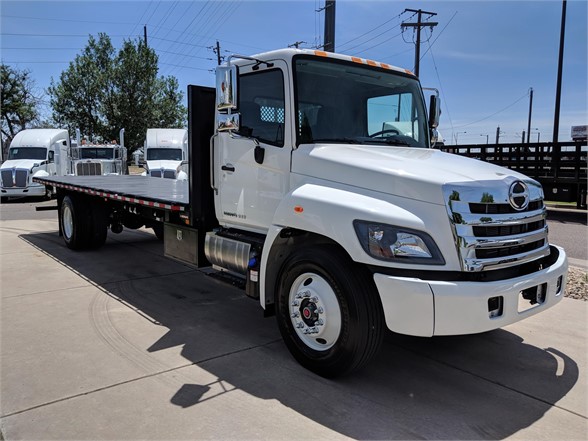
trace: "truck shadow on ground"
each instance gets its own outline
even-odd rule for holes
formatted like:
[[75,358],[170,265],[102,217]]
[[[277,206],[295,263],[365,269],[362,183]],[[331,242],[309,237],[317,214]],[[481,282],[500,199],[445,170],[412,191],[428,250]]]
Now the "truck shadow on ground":
[[[556,348],[543,349],[526,343],[520,336],[503,329],[479,335],[425,339],[387,333],[380,353],[366,369],[342,379],[328,380],[318,377],[299,366],[289,354],[281,341],[274,318],[264,319],[257,303],[243,296],[240,291],[198,271],[171,261],[162,256],[162,245],[150,234],[138,231],[114,237],[110,232],[108,243],[99,251],[77,253],[67,250],[56,233],[28,234],[20,237],[88,280],[103,291],[98,295],[110,296],[134,309],[146,318],[168,329],[164,335],[148,347],[138,345],[131,331],[125,330],[124,341],[128,348],[119,348],[118,352],[136,353],[128,362],[153,367],[154,354],[163,349],[180,346],[182,356],[195,367],[205,370],[218,380],[211,383],[198,382],[187,368],[178,369],[176,379],[171,383],[169,403],[184,408],[190,408],[219,395],[237,389],[267,402],[267,417],[271,418],[274,399],[303,416],[342,435],[359,439],[499,439],[507,437],[536,422],[573,388],[579,377],[577,362]],[[312,433],[292,433],[292,438],[313,438]],[[161,372],[175,368],[161,363]]]

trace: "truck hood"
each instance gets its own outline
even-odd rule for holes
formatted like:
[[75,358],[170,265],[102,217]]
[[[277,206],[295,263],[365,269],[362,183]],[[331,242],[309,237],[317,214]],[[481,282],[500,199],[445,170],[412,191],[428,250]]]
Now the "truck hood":
[[472,182],[504,180],[508,176],[529,181],[529,178],[513,171],[484,162],[432,149],[367,145],[329,144],[316,144],[312,145],[301,145],[292,155],[292,172],[298,174],[394,195],[437,204],[444,204],[442,186],[448,183],[466,184]]
[[151,160],[147,162],[147,166],[149,170],[161,170],[162,168],[165,170],[172,170],[177,171],[178,166],[181,164],[181,161],[165,160]]
[[18,169],[26,169],[30,170],[35,164],[38,166],[45,160],[35,159],[19,159],[17,160],[8,160],[4,162],[0,168],[2,170],[17,168]]

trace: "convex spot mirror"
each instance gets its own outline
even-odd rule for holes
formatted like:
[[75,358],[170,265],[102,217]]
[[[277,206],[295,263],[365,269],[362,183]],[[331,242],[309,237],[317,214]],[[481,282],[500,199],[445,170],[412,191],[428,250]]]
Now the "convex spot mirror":
[[216,70],[216,94],[217,110],[222,112],[231,109],[237,109],[237,66],[219,66]]

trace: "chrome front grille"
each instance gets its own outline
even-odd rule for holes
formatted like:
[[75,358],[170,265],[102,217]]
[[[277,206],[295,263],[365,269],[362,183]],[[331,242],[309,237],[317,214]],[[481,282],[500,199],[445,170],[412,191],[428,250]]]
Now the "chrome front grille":
[[29,171],[26,169],[7,169],[1,171],[2,183],[4,188],[27,188],[28,176]]
[[156,169],[158,170],[154,170],[150,171],[150,176],[153,177],[173,179],[176,179],[176,174],[174,170]]
[[[500,181],[474,182],[467,184],[447,184],[444,189],[447,207],[461,264],[464,271],[473,272],[500,269],[536,260],[549,255],[548,230],[546,222],[546,211],[543,201],[543,193],[539,184],[531,180],[522,182],[510,177]],[[518,208],[521,196],[517,193],[513,196],[512,189],[515,184],[520,188],[521,182],[527,190],[522,197],[529,199],[524,209]],[[508,202],[516,198],[515,203]]]
[[100,162],[78,162],[76,165],[76,175],[81,176],[91,176],[102,175],[102,166]]

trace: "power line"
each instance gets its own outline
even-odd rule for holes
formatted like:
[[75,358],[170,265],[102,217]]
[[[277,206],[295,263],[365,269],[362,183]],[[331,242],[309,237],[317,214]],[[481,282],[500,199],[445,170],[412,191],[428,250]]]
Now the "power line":
[[432,50],[432,45],[430,42],[430,37],[427,41],[429,48],[428,50],[431,52],[431,56],[435,70],[442,96],[443,96],[443,101],[445,105],[446,112],[447,112],[452,133],[455,131],[449,109],[448,103],[446,99],[445,100],[446,96],[444,93],[443,87],[441,82],[439,73],[435,58],[434,57]]
[[472,125],[477,123],[488,119],[510,108],[528,96],[528,92],[522,96],[512,103],[504,108],[486,117],[476,121],[463,125],[455,127],[456,128],[460,128]]
[[163,38],[155,37],[150,37],[151,39],[164,41],[169,42],[176,44],[180,44],[197,47],[202,48],[207,48],[207,46],[202,45],[198,45],[187,43],[181,42],[176,40],[172,40]]
[[365,52],[379,46],[390,41],[395,38],[400,37],[398,36],[402,35],[402,31],[401,33],[395,35],[379,43],[361,51],[354,53],[357,55]]
[[[20,33],[0,33],[0,36],[16,36],[39,37],[88,37],[92,33],[84,34],[40,34]],[[109,37],[124,37],[127,35],[116,35],[108,34]]]
[[183,68],[196,70],[207,71],[211,71],[211,69],[194,67],[192,66],[185,66],[167,63],[159,63],[159,64],[171,66],[179,68]]
[[68,19],[60,18],[38,17],[17,16],[13,15],[4,15],[3,13],[2,18],[12,18],[33,20],[48,21],[58,21],[80,23],[103,24],[126,25],[132,25],[135,23],[125,22],[98,21],[90,20]]
[[[400,24],[398,24],[387,30],[363,42],[350,48],[344,49],[348,52],[371,41],[400,26]],[[402,34],[399,34],[393,37],[394,38]],[[380,44],[373,46],[371,47],[375,47],[379,45]],[[385,40],[388,41],[390,40]]]
[[[440,36],[448,26],[455,17],[457,14],[457,10],[439,33],[433,42],[431,43],[430,44],[428,39],[427,42],[428,44],[429,42],[429,48],[422,54],[421,59],[431,50],[431,48]],[[432,35],[432,29],[431,31],[431,37]]]
[[60,47],[2,47],[2,50],[81,50],[85,48]]
[[339,45],[340,48],[344,46],[345,46],[351,42],[361,38],[366,35],[378,29],[392,21],[399,18],[405,12],[403,12],[392,18],[364,33],[346,42]]

